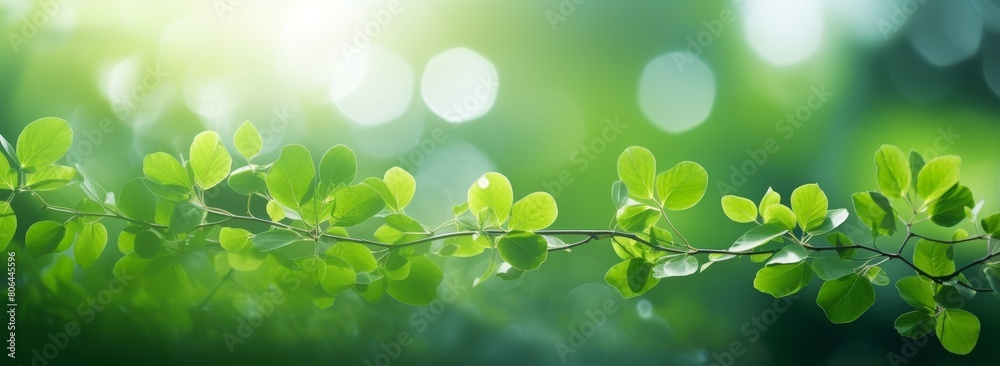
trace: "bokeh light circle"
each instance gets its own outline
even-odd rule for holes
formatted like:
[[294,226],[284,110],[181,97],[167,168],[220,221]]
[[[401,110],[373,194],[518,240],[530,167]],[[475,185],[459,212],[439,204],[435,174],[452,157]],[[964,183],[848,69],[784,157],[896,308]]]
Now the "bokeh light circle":
[[745,10],[743,24],[744,34],[752,50],[767,62],[779,66],[793,65],[807,59],[816,53],[823,38],[824,24],[822,4],[817,0],[757,0],[750,3]]
[[426,66],[421,83],[421,92],[424,102],[432,112],[451,123],[460,123],[476,119],[490,111],[496,100],[499,87],[499,81],[497,69],[489,60],[477,53],[466,48],[453,48],[431,58]]
[[670,133],[681,133],[696,127],[706,120],[710,113],[715,100],[716,88],[714,75],[708,66],[689,53],[673,52],[658,57],[649,62],[643,71],[639,85],[639,104],[645,116],[661,129]]
[[372,45],[363,50],[365,61],[363,75],[359,84],[349,93],[345,95],[334,94],[330,97],[339,110],[354,123],[363,126],[376,126],[398,118],[408,109],[412,98],[414,79],[413,71],[407,61],[389,50],[377,45]]

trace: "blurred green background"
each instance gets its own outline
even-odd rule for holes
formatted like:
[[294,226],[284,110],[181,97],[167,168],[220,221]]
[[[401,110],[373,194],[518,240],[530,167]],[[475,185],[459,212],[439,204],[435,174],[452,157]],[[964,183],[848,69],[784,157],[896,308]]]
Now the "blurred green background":
[[[727,221],[717,202],[730,192],[757,200],[770,185],[786,197],[800,183],[818,182],[831,197],[831,207],[851,207],[850,193],[875,188],[873,152],[887,142],[931,156],[958,153],[964,160],[962,180],[991,213],[1000,206],[1000,0],[971,0],[453,1],[57,0],[1,0],[0,27],[8,43],[0,46],[0,133],[12,140],[28,122],[47,115],[69,120],[77,135],[67,162],[77,163],[111,191],[141,173],[141,157],[156,150],[184,154],[195,133],[212,128],[227,138],[247,119],[263,131],[267,159],[274,159],[281,144],[303,143],[316,155],[339,143],[358,151],[362,176],[377,175],[398,164],[417,177],[417,196],[408,213],[432,224],[445,220],[476,177],[490,170],[508,175],[518,197],[541,189],[556,195],[561,214],[554,228],[605,228],[614,213],[609,194],[618,154],[629,145],[643,145],[655,153],[660,171],[684,159],[700,162],[710,173],[709,191],[700,205],[672,218],[688,239],[706,248],[725,248],[747,228]],[[746,351],[732,360],[733,365],[885,365],[888,353],[910,354],[891,324],[907,308],[892,286],[877,288],[878,303],[856,323],[832,326],[814,300],[821,281],[815,281],[757,337],[746,324],[774,309],[774,299],[751,287],[757,264],[730,261],[695,276],[665,280],[643,297],[625,300],[603,281],[605,271],[618,261],[607,242],[592,243],[568,253],[552,253],[543,268],[510,282],[494,279],[474,288],[468,287],[486,265],[486,257],[439,259],[447,281],[460,287],[458,300],[424,310],[386,299],[373,305],[354,295],[341,295],[330,309],[320,310],[293,295],[273,309],[243,342],[228,347],[223,334],[237,334],[242,319],[256,312],[269,290],[227,281],[207,303],[202,302],[220,281],[207,257],[187,264],[191,289],[146,281],[130,285],[92,318],[80,316],[79,306],[108,287],[117,253],[113,240],[97,265],[86,271],[65,260],[71,252],[31,259],[20,243],[28,222],[51,217],[30,199],[16,199],[13,206],[22,220],[12,250],[18,253],[18,360],[4,364],[29,364],[53,334],[75,320],[81,331],[48,364],[385,364],[384,348],[404,333],[415,339],[390,362],[401,365],[614,364],[727,365],[725,353],[735,341]],[[992,363],[1000,337],[997,298],[985,294],[965,305],[981,317],[984,329],[976,351],[965,357],[948,354],[932,339],[907,364],[946,365]],[[616,307],[582,347],[562,357],[558,351],[608,298]],[[211,201],[237,210],[245,201],[223,189]],[[51,201],[72,204],[81,192],[73,188],[45,196]],[[894,280],[909,273],[896,262],[886,266]],[[958,251],[959,262],[975,258],[975,247]]]

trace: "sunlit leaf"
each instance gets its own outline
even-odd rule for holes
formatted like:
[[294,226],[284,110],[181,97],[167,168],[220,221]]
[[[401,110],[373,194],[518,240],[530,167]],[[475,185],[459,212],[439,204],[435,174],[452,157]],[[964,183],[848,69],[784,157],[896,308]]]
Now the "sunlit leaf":
[[16,155],[22,168],[30,172],[54,163],[65,155],[69,150],[73,141],[73,132],[67,122],[63,119],[51,117],[45,117],[29,123],[23,130],[17,139],[16,148]]
[[543,192],[536,192],[528,195],[513,204],[509,226],[510,230],[534,231],[544,229],[552,224],[558,216],[558,212],[555,200],[549,193]]
[[661,205],[667,210],[684,210],[692,207],[700,201],[706,192],[708,177],[706,170],[699,164],[684,160],[668,170],[657,175],[655,181],[656,194]]
[[230,154],[222,143],[218,134],[211,131],[207,131],[199,134],[195,137],[189,152],[191,168],[193,172],[195,183],[204,190],[210,189],[222,181],[229,175],[232,164],[232,160]]
[[237,151],[245,158],[249,160],[256,156],[263,149],[263,143],[262,138],[255,126],[248,121],[245,121],[236,131],[234,137],[234,145]]
[[655,159],[651,152],[643,147],[632,146],[623,151],[623,153],[618,157],[617,168],[619,178],[626,186],[629,195],[638,199],[652,199],[654,191]]
[[882,194],[890,198],[900,198],[907,192],[910,186],[912,175],[908,159],[906,155],[902,150],[895,146],[889,145],[882,145],[875,155],[877,183]]
[[935,200],[945,193],[953,186],[959,182],[960,177],[961,157],[950,155],[936,157],[927,162],[920,171],[918,175],[917,186],[917,192],[925,201],[930,202]]

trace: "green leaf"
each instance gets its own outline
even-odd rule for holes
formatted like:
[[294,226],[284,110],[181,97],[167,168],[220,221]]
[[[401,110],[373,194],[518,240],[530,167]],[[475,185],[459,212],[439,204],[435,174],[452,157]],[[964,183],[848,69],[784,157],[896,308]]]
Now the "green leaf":
[[298,234],[289,230],[278,229],[268,231],[255,235],[252,239],[253,245],[260,251],[265,253],[274,250],[290,245],[298,241],[304,240]]
[[939,243],[921,239],[917,242],[914,254],[914,265],[922,270],[931,276],[945,276],[950,275],[954,272],[956,268],[954,260],[954,250],[953,245]]
[[535,231],[544,229],[552,224],[557,217],[558,213],[556,202],[550,194],[545,192],[536,192],[528,195],[515,203],[512,208],[509,229],[512,230]]
[[934,299],[934,291],[932,283],[926,281],[916,276],[910,276],[901,279],[895,284],[901,298],[912,307],[927,314],[935,314],[938,305]]
[[886,196],[893,199],[900,198],[907,192],[910,186],[912,175],[908,159],[905,153],[897,147],[892,145],[882,145],[875,155],[877,181],[880,191]]
[[204,207],[192,201],[183,201],[174,206],[168,228],[169,232],[174,234],[185,233],[193,230],[203,223],[207,213]]
[[493,226],[499,226],[507,221],[513,202],[513,193],[511,185],[507,178],[501,174],[491,172],[483,175],[472,185],[468,191],[468,198],[469,208],[478,219],[483,209],[488,208],[492,210],[495,215],[491,221],[487,223]]
[[812,261],[812,266],[814,271],[819,278],[825,281],[835,280],[849,274],[855,273],[854,262],[834,256],[829,257],[823,257],[817,258]]
[[219,241],[222,247],[228,251],[239,251],[250,247],[253,234],[247,230],[236,228],[222,227],[219,236]]
[[[826,237],[827,241],[832,245],[836,247],[846,247],[853,246],[854,244],[853,240],[845,234],[839,232],[835,232],[830,234]],[[837,252],[839,257],[843,259],[851,259],[856,252],[856,248],[849,249],[838,249]]]
[[1000,213],[997,213],[984,218],[980,222],[980,223],[986,234],[991,236],[996,239],[1000,239]]
[[17,156],[16,152],[14,148],[2,134],[0,134],[0,144],[8,157],[13,161],[15,166],[21,166]]
[[247,272],[257,270],[263,264],[267,257],[267,254],[262,253],[252,246],[250,246],[241,250],[225,252],[228,265],[234,270]]
[[616,209],[622,207],[627,203],[629,194],[627,186],[620,180],[616,181],[612,184],[612,200]]
[[386,255],[385,270],[385,276],[392,280],[404,280],[409,274],[412,266],[409,259],[400,254],[399,250],[393,250]]
[[631,146],[624,150],[618,159],[617,168],[619,179],[626,185],[629,195],[637,199],[652,199],[654,191],[655,159],[652,153],[643,147]]
[[623,238],[612,238],[612,248],[621,260],[628,260],[634,258],[646,258],[655,259],[653,255],[653,250],[647,246],[631,239]]
[[141,179],[137,178],[126,184],[122,189],[121,193],[118,197],[118,210],[125,217],[147,223],[154,223],[156,207],[155,199]]
[[143,160],[143,172],[146,177],[152,181],[164,186],[170,186],[181,187],[183,191],[188,190],[192,185],[188,172],[178,160],[169,154],[162,152],[155,153],[146,155]]
[[942,313],[937,316],[936,333],[938,337],[945,349],[954,354],[965,355],[969,354],[975,347],[979,338],[981,327],[979,319],[973,314],[967,311],[958,309],[944,309]]
[[679,277],[686,276],[696,273],[699,267],[699,263],[696,257],[688,255],[679,255],[670,258],[657,264],[653,269],[653,278]]
[[708,174],[702,166],[694,162],[683,161],[668,170],[657,175],[655,181],[656,193],[662,206],[669,210],[686,210],[697,204],[703,197],[707,188]]
[[789,230],[794,229],[797,221],[794,213],[790,208],[782,204],[773,204],[768,206],[762,214],[765,224],[773,224],[771,223],[779,224]]
[[782,224],[772,223],[759,226],[748,231],[742,236],[730,247],[730,251],[734,251],[743,252],[748,251],[763,245],[770,241],[783,235],[790,231]]
[[276,222],[283,220],[286,216],[285,210],[281,206],[277,201],[272,200],[267,203],[266,207],[266,211],[271,221]]
[[218,134],[212,131],[207,131],[199,134],[195,137],[190,149],[190,162],[196,184],[204,190],[210,189],[222,181],[229,175],[232,164],[231,156],[222,143]]
[[19,179],[17,171],[11,167],[6,157],[0,154],[0,190],[5,190],[12,191],[19,186]]
[[356,292],[367,301],[374,303],[380,301],[387,289],[387,278],[383,276],[376,279],[367,284],[358,283],[355,287],[355,292]]
[[846,209],[836,209],[827,211],[826,217],[820,226],[808,232],[811,235],[821,235],[835,229],[844,223],[847,219],[849,215]]
[[800,262],[795,264],[781,264],[770,266],[765,266],[758,271],[754,280],[754,288],[764,293],[771,295],[776,298],[788,296],[796,293],[809,284],[812,280],[813,272],[809,264],[805,262]]
[[966,207],[971,208],[976,205],[971,190],[967,187],[960,184],[957,184],[952,187],[937,200],[930,205],[929,211],[930,217],[932,222],[943,227],[952,227],[962,222],[966,217]]
[[75,169],[67,166],[55,165],[48,165],[26,175],[26,184],[28,188],[34,191],[49,191],[65,187],[66,186],[76,184],[83,180]]
[[82,167],[77,163],[77,173],[81,176],[83,180],[81,187],[86,196],[99,203],[105,203],[107,200],[107,191],[98,183],[84,173]]
[[865,276],[873,285],[880,286],[887,286],[891,281],[887,274],[881,267],[877,266],[870,266],[865,272]]
[[[621,295],[626,298],[630,298],[641,295],[654,287],[659,282],[658,278],[652,277],[652,271],[639,271],[633,266],[633,272],[629,272],[631,260],[627,260],[619,263],[611,267],[605,276],[605,280],[609,285],[618,290]],[[644,286],[638,291],[633,291],[628,283],[632,282],[641,282],[641,279],[631,279],[631,276],[646,277]]]
[[356,282],[357,276],[354,270],[346,261],[335,257],[325,258],[326,271],[324,276],[321,280],[321,286],[327,294],[335,296],[355,286]]
[[807,184],[799,187],[794,190],[791,196],[791,207],[796,217],[800,227],[805,231],[812,231],[820,227],[826,219],[828,207],[828,199],[818,184]]
[[374,235],[376,239],[385,243],[402,243],[417,240],[425,237],[429,235],[429,231],[414,219],[403,214],[390,214],[385,217],[385,225],[380,226]]
[[152,230],[143,230],[136,234],[134,241],[134,254],[141,258],[149,259],[157,256],[162,248],[162,239],[159,234]]
[[248,161],[254,157],[262,150],[263,146],[262,138],[257,129],[249,121],[245,121],[237,130],[234,137],[234,146],[239,153],[248,160]]
[[[994,293],[1000,294],[1000,264],[993,264],[984,266],[983,270],[984,274],[987,279],[990,286]],[[2,244],[1,240],[0,244]]]
[[77,263],[84,268],[90,268],[103,252],[107,243],[108,235],[106,228],[101,223],[90,223],[84,225],[74,244],[74,256]]
[[22,168],[30,172],[54,163],[65,155],[69,150],[73,141],[73,133],[68,123],[63,119],[51,117],[46,117],[33,121],[27,125],[18,137],[16,147],[16,155]]
[[882,236],[890,236],[896,232],[896,216],[895,211],[890,204],[887,198],[878,192],[871,191],[855,193],[852,198],[856,214],[863,223],[872,230],[873,237]]
[[326,254],[329,256],[339,258],[343,260],[351,266],[356,272],[374,272],[377,268],[376,259],[370,250],[363,245],[355,243],[345,242],[339,242],[327,250]]
[[497,270],[496,277],[506,281],[510,281],[519,279],[525,272],[525,271],[518,269],[513,267],[507,263],[502,263]]
[[851,322],[857,319],[867,311],[874,303],[876,298],[874,288],[867,278],[855,274],[851,274],[835,280],[825,282],[822,286],[817,297],[817,303],[824,311],[833,324],[842,324]]
[[34,223],[28,229],[25,235],[25,246],[32,255],[36,257],[52,253],[57,252],[59,247],[64,246],[65,242],[72,243],[73,238],[73,234],[69,232],[65,226],[55,221],[46,220]]
[[779,204],[781,196],[770,187],[769,187],[767,191],[763,196],[759,204],[758,211],[762,216],[765,213],[768,207],[775,204]]
[[342,186],[335,191],[334,194],[336,200],[331,215],[331,221],[335,226],[348,227],[363,223],[383,210],[385,206],[381,196],[372,188],[369,185],[361,184],[350,186]]
[[648,274],[652,268],[652,264],[640,258],[634,258],[628,261],[627,274],[626,281],[630,291],[635,292],[641,291],[646,285],[650,278]]
[[909,162],[911,173],[911,184],[915,190],[918,180],[919,173],[925,165],[925,161],[921,154],[920,154],[915,150],[911,149],[909,153]]
[[443,280],[443,275],[439,267],[432,261],[424,256],[416,256],[410,259],[411,267],[409,276],[402,280],[398,280],[388,279],[387,293],[395,299],[403,303],[416,306],[422,306],[431,303],[437,296],[437,288]]
[[757,205],[749,199],[732,195],[727,195],[722,197],[721,201],[723,210],[726,216],[731,220],[738,223],[745,223],[754,222],[757,217]]
[[356,177],[357,171],[357,162],[355,153],[348,147],[344,145],[335,145],[326,152],[321,159],[319,167],[319,183],[321,190],[323,196],[329,195],[338,185],[350,185]]
[[781,250],[780,250],[768,261],[766,265],[793,264],[804,261],[809,255],[803,246],[797,244],[785,245]]
[[915,311],[911,311],[903,314],[894,321],[894,326],[900,335],[913,339],[918,339],[934,331],[936,324],[934,317],[928,314]]
[[256,171],[250,166],[244,166],[233,171],[229,177],[228,184],[234,191],[242,195],[250,195],[255,194],[264,195],[267,191],[267,187],[264,174]]
[[17,218],[10,204],[4,201],[0,201],[0,252],[3,252],[7,248],[13,237],[17,227]]
[[414,178],[406,171],[398,167],[393,167],[384,174],[383,180],[387,189],[394,198],[395,207],[391,208],[397,212],[403,210],[410,202],[415,194],[416,184]]
[[311,155],[303,145],[292,144],[283,147],[279,156],[265,176],[266,185],[273,199],[285,207],[298,211],[302,209],[301,205],[306,199],[314,183],[315,169]]
[[438,254],[442,256],[471,257],[479,254],[483,252],[485,248],[491,245],[490,241],[485,235],[477,235],[446,238],[444,241],[444,246],[439,250]]
[[463,202],[462,204],[456,205],[453,206],[452,211],[453,216],[457,218],[459,216],[460,216],[466,212],[468,212],[468,202]]
[[953,186],[959,182],[960,176],[961,158],[957,156],[949,155],[937,157],[928,161],[924,167],[919,171],[917,182],[917,193],[927,202],[933,201],[945,193]]
[[547,257],[547,241],[542,237],[531,232],[519,231],[514,230],[500,237],[497,242],[497,248],[501,258],[515,268],[527,271],[535,270],[540,267]]
[[641,205],[627,205],[617,210],[616,217],[617,225],[626,231],[635,232],[644,232],[660,219],[660,212],[655,208],[639,204]]

